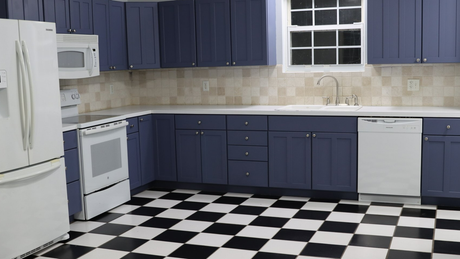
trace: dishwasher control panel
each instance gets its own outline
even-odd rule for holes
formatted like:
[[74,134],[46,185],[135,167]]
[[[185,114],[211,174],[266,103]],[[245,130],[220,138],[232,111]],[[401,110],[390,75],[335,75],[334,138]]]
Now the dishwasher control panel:
[[358,132],[385,132],[392,133],[390,132],[399,133],[422,133],[422,119],[400,118],[358,118]]

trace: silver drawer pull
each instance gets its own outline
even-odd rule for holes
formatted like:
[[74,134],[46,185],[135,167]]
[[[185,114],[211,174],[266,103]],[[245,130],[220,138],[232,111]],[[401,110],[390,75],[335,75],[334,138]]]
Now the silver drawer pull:
[[249,154],[249,152],[245,152],[245,155],[248,156]]
[[202,122],[200,121],[196,122],[199,124],[197,125],[201,125]]
[[248,126],[249,124],[249,122],[245,122],[245,125]]
[[449,125],[447,125],[447,129],[451,129],[451,126]]
[[246,172],[246,176],[249,176],[251,174],[248,172]]
[[424,140],[427,141],[430,139],[427,137],[425,137]]
[[249,137],[245,137],[245,140],[248,141],[249,139]]
[[130,128],[133,128],[134,126],[135,125],[130,125]]

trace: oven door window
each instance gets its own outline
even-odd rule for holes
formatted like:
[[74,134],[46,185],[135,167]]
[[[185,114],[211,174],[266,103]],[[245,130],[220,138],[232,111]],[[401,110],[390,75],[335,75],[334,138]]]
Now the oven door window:
[[85,68],[85,52],[81,51],[61,51],[63,52],[58,52],[58,64],[59,68]]
[[92,145],[91,148],[92,173],[93,177],[97,177],[106,173],[111,172],[117,169],[122,168],[121,151],[121,146],[120,139],[115,139],[108,141]]

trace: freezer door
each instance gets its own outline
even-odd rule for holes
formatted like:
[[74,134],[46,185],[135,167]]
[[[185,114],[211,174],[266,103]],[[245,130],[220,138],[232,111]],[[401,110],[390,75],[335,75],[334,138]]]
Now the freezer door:
[[22,83],[21,76],[19,72],[19,67],[18,56],[16,50],[16,42],[19,42],[18,20],[10,20],[0,19],[0,30],[1,34],[0,47],[0,81],[2,79],[0,91],[0,173],[27,166],[29,164],[27,151],[24,147],[25,127],[25,115],[21,114],[20,89]]
[[63,152],[62,124],[61,117],[57,56],[57,49],[55,27],[55,23],[50,23],[26,21],[19,21],[20,38],[26,62],[27,75],[30,80],[31,123],[30,130],[30,145],[29,156],[30,164],[35,164],[62,156]]

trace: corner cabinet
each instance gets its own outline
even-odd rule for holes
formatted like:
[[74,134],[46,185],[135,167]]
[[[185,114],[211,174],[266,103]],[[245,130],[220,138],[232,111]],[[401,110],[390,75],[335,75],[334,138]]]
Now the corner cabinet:
[[172,181],[177,181],[176,159],[175,138],[175,130],[174,115],[153,115],[152,119],[153,123],[153,130],[152,132],[154,140],[153,147],[153,159],[155,180]]
[[47,22],[56,22],[57,33],[66,33],[89,34],[93,34],[93,19],[92,0],[44,0],[44,20]]
[[4,18],[24,20],[42,21],[44,20],[43,5],[43,0],[0,0],[0,18]]

